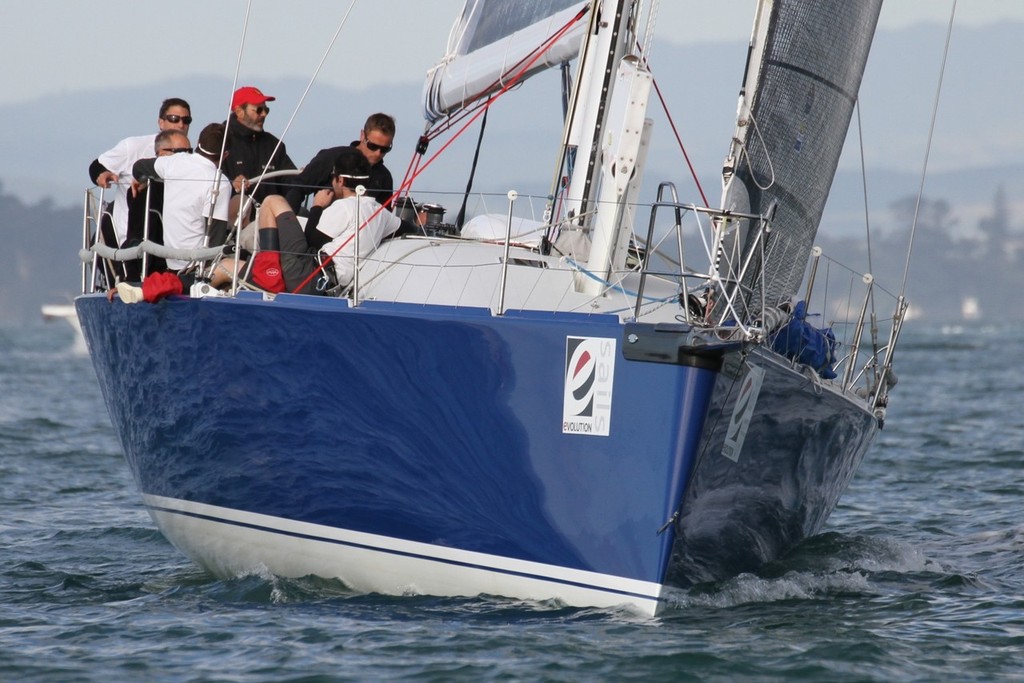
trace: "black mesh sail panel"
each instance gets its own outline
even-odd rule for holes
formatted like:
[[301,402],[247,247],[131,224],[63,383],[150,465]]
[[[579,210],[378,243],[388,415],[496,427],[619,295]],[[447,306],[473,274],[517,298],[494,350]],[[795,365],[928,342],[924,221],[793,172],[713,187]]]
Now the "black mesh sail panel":
[[472,19],[465,44],[459,52],[468,53],[507,37],[513,33],[550,17],[564,9],[581,4],[579,0],[535,0],[527,2],[520,0],[479,0],[472,12]]
[[759,249],[743,281],[749,306],[759,309],[762,296],[769,307],[790,299],[800,287],[846,135],[883,0],[776,0],[773,5],[761,64],[749,66],[758,70],[757,87],[751,98],[751,115],[743,133],[743,149],[736,161],[736,177],[730,195],[745,189],[747,196],[732,205],[749,202],[749,212],[763,214],[775,205],[773,227],[765,242],[763,263]]

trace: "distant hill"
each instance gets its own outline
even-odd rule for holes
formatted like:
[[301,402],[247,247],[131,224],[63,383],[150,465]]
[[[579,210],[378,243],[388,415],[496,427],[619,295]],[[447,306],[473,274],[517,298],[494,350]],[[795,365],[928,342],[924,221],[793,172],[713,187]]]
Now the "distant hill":
[[56,205],[52,200],[42,200],[33,204],[26,204],[11,194],[0,183],[0,229],[4,236],[3,265],[0,269],[0,320],[26,321],[40,316],[40,306],[45,303],[68,303],[73,295],[80,291],[80,271],[78,253],[81,243],[81,213],[79,209]]
[[[0,221],[12,246],[0,254],[0,318],[37,315],[39,303],[73,294],[78,288],[79,213],[90,161],[123,137],[155,131],[157,105],[166,96],[183,96],[192,103],[195,135],[206,122],[221,120],[231,81],[227,79],[184,78],[155,85],[49,97],[17,106],[0,107],[0,188]],[[998,68],[994,68],[992,45],[1013,45],[1024,32],[1024,23],[960,30],[954,34],[924,195],[949,205],[949,241],[936,241],[962,253],[964,241],[979,241],[979,225],[990,215],[998,187],[1006,198],[1006,235],[1019,235],[1024,207],[1024,131],[1005,121],[1007,111],[1019,111],[1022,94],[1005,76],[1024,73],[1024,57],[1019,51],[999,50]],[[917,194],[945,32],[943,25],[925,25],[898,31],[878,33],[860,97],[871,224],[882,235],[903,229],[889,209],[894,203]],[[720,165],[733,130],[736,98],[746,52],[741,44],[709,44],[684,47],[655,43],[652,67],[687,153],[712,204],[718,200]],[[555,72],[537,77],[490,111],[474,190],[547,194],[561,109]],[[367,114],[380,110],[395,114],[400,128],[388,165],[399,180],[423,127],[419,109],[420,83],[354,90],[315,86],[285,137],[291,157],[300,167],[322,147],[344,144],[355,138]],[[864,200],[858,132],[855,121],[823,221],[823,240],[863,234]],[[423,191],[465,187],[478,129],[474,125],[457,145],[423,174],[416,187]],[[658,180],[672,179],[686,202],[699,198],[680,149],[673,144],[652,149],[649,160],[647,197]],[[281,135],[307,82],[294,79],[262,82],[259,86],[278,97],[267,128]],[[670,122],[655,100],[650,110],[657,130],[666,131]],[[954,281],[965,268],[959,267],[945,281]],[[986,272],[984,262],[971,262]],[[44,272],[46,282],[34,282]]]

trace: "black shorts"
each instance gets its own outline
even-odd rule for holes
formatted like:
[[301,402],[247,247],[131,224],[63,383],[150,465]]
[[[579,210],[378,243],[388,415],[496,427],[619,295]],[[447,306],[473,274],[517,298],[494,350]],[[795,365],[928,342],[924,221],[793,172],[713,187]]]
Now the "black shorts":
[[[277,215],[277,221],[280,245],[282,272],[288,292],[296,292],[296,288],[305,281],[310,280],[296,293],[311,294],[322,294],[324,287],[324,272],[319,272],[310,279],[310,275],[320,267],[320,261],[317,253],[310,253],[310,248],[306,241],[305,234],[301,225],[294,213],[286,212]],[[322,271],[333,270],[333,264],[326,264]],[[332,277],[334,272],[328,272]]]

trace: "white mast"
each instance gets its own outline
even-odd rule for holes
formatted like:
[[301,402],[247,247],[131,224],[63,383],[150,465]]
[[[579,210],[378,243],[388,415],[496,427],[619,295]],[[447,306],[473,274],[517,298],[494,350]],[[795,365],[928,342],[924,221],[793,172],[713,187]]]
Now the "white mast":
[[595,0],[591,15],[590,30],[582,48],[573,109],[569,116],[568,144],[576,148],[576,162],[568,189],[566,205],[571,222],[590,235],[591,245],[587,268],[602,281],[584,277],[579,284],[580,290],[599,295],[624,262],[632,225],[627,207],[629,197],[633,196],[642,176],[646,135],[645,115],[652,79],[643,61],[631,53],[636,43],[635,22],[639,14],[640,0]]

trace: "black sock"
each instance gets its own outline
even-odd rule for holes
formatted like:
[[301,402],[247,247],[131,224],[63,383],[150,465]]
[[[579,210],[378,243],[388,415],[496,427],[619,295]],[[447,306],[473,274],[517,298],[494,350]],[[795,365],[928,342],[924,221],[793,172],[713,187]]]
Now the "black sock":
[[280,246],[278,232],[277,228],[260,228],[258,231],[258,242],[260,251],[280,251]]

